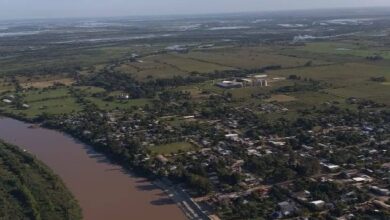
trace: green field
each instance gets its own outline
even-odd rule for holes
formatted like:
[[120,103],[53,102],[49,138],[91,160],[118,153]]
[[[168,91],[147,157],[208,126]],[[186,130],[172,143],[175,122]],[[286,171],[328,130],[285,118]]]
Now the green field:
[[143,80],[149,77],[158,78],[169,78],[178,75],[186,75],[187,73],[183,70],[174,67],[160,62],[156,60],[154,56],[145,59],[144,58],[142,63],[136,63],[124,64],[119,67],[118,70],[128,74],[130,74],[136,78],[136,79]]
[[369,81],[371,77],[377,77],[381,76],[390,77],[390,67],[380,66],[367,64],[355,63],[347,63],[343,64],[338,64],[326,66],[314,67],[307,67],[301,68],[272,71],[271,74],[277,76],[283,76],[287,77],[292,74],[298,75],[304,78],[311,78],[317,80],[321,80],[326,81],[335,85],[336,86],[344,86]]
[[364,57],[371,56],[377,54],[385,58],[386,59],[390,59],[390,51],[385,49],[382,47],[375,47],[359,44],[348,42],[344,43],[340,42],[317,42],[315,43],[308,43],[303,47],[298,49],[305,51],[316,53],[322,53],[339,55],[350,56]]
[[163,155],[167,154],[171,154],[178,153],[182,151],[184,152],[194,150],[195,148],[196,147],[192,144],[187,142],[175,142],[177,143],[173,143],[155,146],[149,147],[149,150],[153,151],[152,152],[152,153],[159,154],[163,154]]
[[[254,68],[260,68],[265,66],[276,65],[281,65],[284,67],[293,67],[302,66],[306,64],[311,59],[293,57],[275,54],[265,52],[256,50],[249,48],[227,48],[229,49],[215,51],[211,50],[206,52],[205,51],[199,52],[194,52],[181,56],[188,58],[196,60],[233,68],[245,68],[249,69]],[[314,61],[312,65],[323,64],[327,62],[322,62]]]
[[359,98],[366,98],[383,103],[389,104],[390,100],[387,95],[390,94],[390,87],[382,83],[373,82],[369,79],[372,77],[378,77],[383,76],[390,79],[390,67],[372,65],[368,64],[347,63],[345,64],[340,64],[327,66],[317,67],[297,68],[299,69],[275,71],[271,73],[280,76],[288,76],[292,74],[298,75],[304,78],[319,80],[323,82],[330,83],[331,87],[326,90],[329,94],[332,94],[340,98],[356,97]]
[[30,107],[23,109],[18,109],[13,105],[1,103],[0,106],[1,109],[6,112],[19,115],[23,115],[28,118],[33,118],[45,113],[53,115],[64,114],[80,111],[82,109],[80,105],[76,102],[76,99],[71,96],[67,88],[62,88],[58,89],[54,89],[32,90],[28,90],[22,94],[22,102]]
[[99,47],[88,47],[64,49],[53,48],[45,50],[38,50],[36,55],[32,56],[28,54],[25,56],[18,56],[16,58],[1,59],[0,64],[1,68],[0,75],[6,73],[12,73],[23,74],[30,73],[39,74],[45,69],[51,69],[50,74],[59,74],[72,72],[73,68],[84,67],[88,67],[97,65],[105,64],[113,60],[123,58],[123,56],[129,55],[129,51],[136,52],[149,52],[151,49],[147,47],[135,47],[131,45],[116,46],[108,45],[104,45]]

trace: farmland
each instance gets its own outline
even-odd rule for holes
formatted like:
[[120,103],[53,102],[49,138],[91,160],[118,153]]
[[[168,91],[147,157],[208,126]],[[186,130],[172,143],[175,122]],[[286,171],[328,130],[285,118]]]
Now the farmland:
[[332,42],[324,42],[320,43],[311,43],[300,49],[301,50],[316,53],[332,54],[339,55],[347,56],[366,57],[371,56],[376,54],[381,56],[386,59],[390,59],[390,52],[388,49],[384,48],[379,45],[367,45],[351,42],[344,43]]

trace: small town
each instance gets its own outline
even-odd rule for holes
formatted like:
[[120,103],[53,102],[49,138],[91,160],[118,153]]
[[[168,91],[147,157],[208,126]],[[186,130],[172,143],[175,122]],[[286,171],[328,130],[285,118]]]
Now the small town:
[[[389,210],[389,150],[390,115],[373,107],[379,105],[352,97],[344,101],[347,105],[358,106],[359,112],[344,110],[338,107],[339,103],[325,103],[320,107],[301,112],[305,117],[299,117],[292,123],[282,120],[273,125],[254,113],[259,110],[265,114],[272,114],[262,110],[271,108],[270,112],[276,112],[272,104],[262,104],[260,108],[236,107],[221,111],[215,103],[229,102],[229,96],[217,98],[210,96],[207,101],[198,105],[194,103],[192,109],[186,108],[189,104],[187,95],[180,92],[164,96],[175,97],[168,101],[156,103],[146,109],[135,109],[129,112],[115,111],[104,112],[91,108],[83,113],[45,121],[49,127],[55,127],[65,131],[100,148],[104,151],[110,146],[109,152],[116,161],[132,161],[126,166],[159,178],[165,189],[172,188],[176,200],[185,209],[188,216],[195,219],[200,216],[207,216],[212,219],[218,219],[216,212],[220,215],[229,215],[236,213],[247,218],[253,217],[255,211],[267,218],[292,218],[307,213],[320,216],[326,215],[336,216],[340,219],[353,219],[356,213],[372,212],[385,213]],[[187,109],[171,116],[167,110],[171,108]],[[280,105],[282,115],[289,110]],[[205,107],[210,108],[205,112]]]

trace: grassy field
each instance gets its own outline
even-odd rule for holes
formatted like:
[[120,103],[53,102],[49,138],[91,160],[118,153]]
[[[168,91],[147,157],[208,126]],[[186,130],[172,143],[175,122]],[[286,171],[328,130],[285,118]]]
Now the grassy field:
[[379,77],[381,76],[390,77],[390,67],[379,66],[367,64],[355,63],[346,63],[344,64],[338,64],[326,66],[314,67],[304,67],[300,68],[274,71],[270,72],[272,76],[274,74],[277,76],[284,76],[286,77],[292,74],[300,76],[303,78],[311,78],[317,80],[322,80],[333,84],[336,86],[346,86],[369,81],[371,77]]
[[60,179],[56,176],[44,165],[31,156],[18,150],[16,147],[6,144],[0,141],[0,219],[8,220],[15,219],[49,219],[58,220],[62,219],[73,220],[81,219],[81,211],[77,203]]
[[5,112],[16,114],[21,114],[28,118],[33,118],[38,116],[43,113],[52,114],[52,115],[65,114],[82,110],[81,106],[77,103],[75,98],[71,97],[67,88],[60,88],[58,89],[48,89],[28,90],[22,94],[23,103],[29,105],[29,108],[23,109],[17,109],[12,105],[2,103],[0,106]]
[[197,71],[197,72],[206,73],[213,72],[217,70],[227,70],[232,68],[225,66],[196,60],[179,55],[175,54],[166,54],[162,55],[155,55],[147,57],[142,59],[142,62],[126,63],[120,66],[117,70],[127,73],[132,74],[136,79],[143,80],[150,77],[157,78],[169,78],[175,76],[182,75],[187,75],[192,72]]
[[14,85],[10,82],[0,78],[0,93],[9,91],[14,89],[15,88]]
[[166,55],[154,58],[157,60],[162,63],[172,66],[174,66],[186,72],[191,72],[195,71],[203,73],[207,73],[212,72],[218,70],[224,70],[233,69],[225,65],[221,65],[215,64],[208,62],[201,61],[189,58],[190,56],[189,57],[177,54],[169,54],[171,55]]
[[168,78],[179,75],[187,75],[188,73],[183,70],[174,67],[160,62],[159,61],[154,59],[154,57],[150,57],[146,59],[144,59],[142,63],[138,63],[124,64],[119,67],[118,70],[125,73],[130,74],[139,80],[144,80],[150,77],[157,78]]
[[[29,118],[34,118],[44,113],[52,115],[67,114],[80,111],[82,110],[82,105],[76,101],[76,99],[70,93],[69,87],[61,87],[56,89],[43,89],[27,90],[22,93],[22,97],[23,103],[29,105],[29,107],[24,109],[17,109],[14,105],[10,104],[0,103],[0,107],[4,112],[16,114]],[[120,100],[114,98],[113,102],[104,100],[104,97],[93,97],[94,94],[105,92],[104,88],[81,86],[75,86],[74,89],[81,91],[84,95],[85,99],[97,105],[97,107],[104,110],[125,109],[144,107],[146,105],[151,103],[150,99]],[[115,97],[122,92],[118,91],[116,92],[108,93],[109,96]]]
[[50,79],[43,79],[27,81],[26,81],[20,84],[24,88],[39,88],[37,89],[47,88],[53,86],[57,84],[61,84],[66,85],[68,86],[73,84],[74,82],[74,80],[70,78],[60,78],[52,79],[48,78]]
[[99,93],[101,93],[107,91],[103,88],[96,87],[92,86],[75,86],[72,88],[76,88],[74,89],[79,90],[83,92],[84,93],[88,94],[89,96]]
[[[311,59],[293,57],[275,54],[268,52],[261,51],[255,49],[242,47],[244,48],[229,48],[224,50],[220,50],[198,51],[187,54],[180,56],[198,61],[206,62],[223,66],[234,68],[244,68],[248,69],[255,68],[260,68],[265,66],[274,65],[280,65],[283,67],[295,67],[305,65]],[[326,62],[314,61],[312,65],[323,64]]]
[[327,102],[337,101],[341,102],[345,102],[345,99],[335,95],[319,91],[321,92],[300,92],[288,94],[292,96],[297,100],[286,102],[285,101],[284,105],[291,110],[295,111],[296,110],[300,109],[311,108],[314,106],[318,107],[319,106]]
[[295,97],[287,95],[279,94],[275,95],[272,95],[271,98],[266,100],[266,101],[273,102],[273,101],[280,102],[287,102],[296,101],[297,99]]
[[151,153],[160,154],[164,154],[162,155],[168,154],[179,153],[177,152],[184,151],[182,152],[190,151],[195,149],[195,147],[193,144],[186,142],[175,142],[177,143],[173,143],[162,145],[149,147],[149,151],[150,150],[153,152]]
[[355,86],[326,90],[331,94],[333,94],[337,96],[345,98],[354,97],[367,99],[372,100],[389,105],[390,103],[390,87],[379,83],[368,83],[353,87]]
[[301,76],[303,78],[309,78],[326,82],[331,84],[330,88],[326,89],[326,92],[340,98],[354,97],[371,99],[383,103],[390,104],[390,100],[388,94],[390,94],[390,87],[382,83],[370,81],[370,78],[383,76],[390,79],[390,67],[372,65],[368,64],[350,63],[340,64],[327,66],[299,68],[299,69],[275,71],[271,74],[286,76],[293,74]]
[[137,47],[129,45],[118,46],[104,45],[97,47],[90,47],[70,48],[66,49],[62,48],[51,48],[35,51],[23,56],[12,57],[7,59],[1,59],[0,64],[1,68],[0,75],[7,73],[15,73],[24,74],[30,72],[35,72],[36,74],[49,71],[49,75],[62,74],[57,70],[69,70],[78,67],[88,67],[98,65],[105,64],[114,60],[120,59],[131,54],[133,52],[141,52],[148,53],[151,49],[147,47]]
[[28,118],[31,119],[36,117],[44,113],[51,115],[67,114],[69,113],[76,112],[81,110],[81,108],[75,101],[75,99],[71,98],[63,98],[65,99],[50,100],[38,102],[31,103],[27,102],[30,106],[28,109],[18,109],[11,107],[7,106],[9,107],[4,108],[5,112],[13,113],[14,114],[23,115]]
[[59,89],[35,90],[26,90],[28,91],[24,93],[24,100],[31,103],[32,102],[37,102],[50,99],[60,99],[65,98],[70,96],[69,91],[67,88],[57,88]]
[[390,59],[390,50],[387,50],[382,47],[376,47],[348,42],[318,42],[314,43],[309,43],[298,49],[305,51],[316,53],[323,53],[341,55],[353,56],[362,57],[372,56],[372,55],[376,54],[380,55],[386,59]]
[[[94,97],[95,94],[101,93],[105,93],[106,91],[105,89],[97,87],[89,86],[78,86],[73,88],[77,89],[76,90],[80,91],[84,94],[84,98],[89,101],[97,105],[97,107],[104,110],[108,110],[121,109],[121,110],[128,109],[135,107],[143,107],[146,105],[151,103],[151,100],[147,99],[143,99],[123,100],[119,100],[116,98],[112,98],[115,100],[109,101],[104,100],[104,97]],[[123,93],[124,92],[118,91],[115,91],[107,93],[107,96],[116,97],[117,97]]]

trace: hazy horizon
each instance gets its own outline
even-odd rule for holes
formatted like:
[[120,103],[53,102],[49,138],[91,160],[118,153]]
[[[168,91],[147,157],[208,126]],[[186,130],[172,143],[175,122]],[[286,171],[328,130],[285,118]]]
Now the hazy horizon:
[[167,0],[163,1],[151,0],[134,0],[130,2],[123,0],[113,0],[109,1],[101,0],[70,0],[66,1],[52,0],[0,0],[0,20],[18,19],[51,18],[71,18],[104,17],[139,16],[164,15],[175,15],[225,13],[256,12],[297,10],[319,9],[342,8],[371,7],[390,7],[390,0],[314,0],[275,0],[271,1],[267,0],[215,0],[211,1],[201,0],[194,1],[184,0]]

